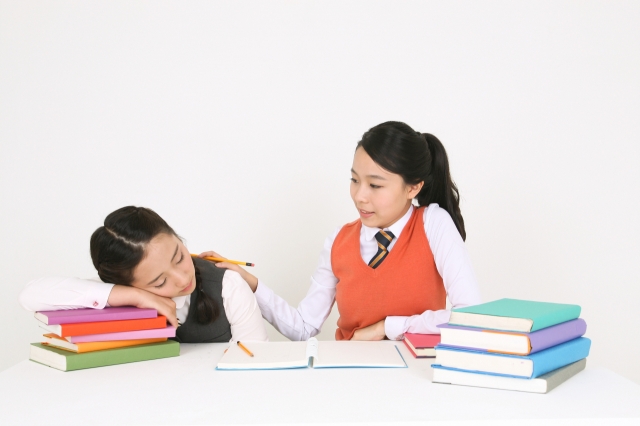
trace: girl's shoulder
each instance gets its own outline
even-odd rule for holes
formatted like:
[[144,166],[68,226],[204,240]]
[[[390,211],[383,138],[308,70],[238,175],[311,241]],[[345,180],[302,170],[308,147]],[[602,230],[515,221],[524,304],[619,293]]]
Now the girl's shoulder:
[[193,258],[194,263],[200,272],[203,279],[212,279],[220,280],[225,274],[227,270],[225,269],[216,267],[214,263],[200,258]]
[[231,309],[234,313],[238,310],[243,311],[251,307],[256,303],[254,294],[247,283],[238,272],[231,270],[226,270],[222,284],[222,291],[221,293],[224,305],[226,311]]
[[449,213],[444,209],[440,207],[437,203],[432,203],[425,207],[423,211],[423,222],[426,230],[431,230],[433,231],[441,229],[448,229],[452,228],[456,230],[455,224]]

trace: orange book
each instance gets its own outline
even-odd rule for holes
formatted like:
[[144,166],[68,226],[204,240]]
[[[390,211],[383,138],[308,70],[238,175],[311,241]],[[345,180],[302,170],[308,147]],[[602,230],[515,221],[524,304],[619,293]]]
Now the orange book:
[[156,338],[132,340],[96,342],[74,343],[70,343],[65,339],[53,333],[44,334],[45,340],[42,344],[73,352],[80,353],[90,352],[102,350],[131,346],[135,346],[145,344],[166,341],[168,338]]
[[61,337],[76,336],[119,332],[162,328],[166,328],[166,317],[162,316],[157,316],[156,318],[152,318],[112,321],[77,323],[69,324],[47,325],[38,321],[38,325],[42,328]]

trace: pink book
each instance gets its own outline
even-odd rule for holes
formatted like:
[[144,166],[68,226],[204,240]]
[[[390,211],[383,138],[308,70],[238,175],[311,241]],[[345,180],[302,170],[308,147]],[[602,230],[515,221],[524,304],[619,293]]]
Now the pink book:
[[100,322],[120,320],[144,319],[157,317],[156,309],[147,309],[132,307],[108,307],[103,309],[94,309],[90,308],[63,310],[45,311],[36,312],[34,316],[38,320],[48,325],[71,324],[93,322]]
[[441,334],[423,334],[405,333],[403,341],[413,356],[417,358],[431,357],[435,357],[435,351],[434,347],[440,342]]
[[77,336],[71,336],[64,338],[68,341],[72,343],[98,342],[107,341],[134,340],[138,339],[159,338],[170,338],[175,337],[176,329],[172,326],[168,326],[165,328],[153,329],[111,333]]

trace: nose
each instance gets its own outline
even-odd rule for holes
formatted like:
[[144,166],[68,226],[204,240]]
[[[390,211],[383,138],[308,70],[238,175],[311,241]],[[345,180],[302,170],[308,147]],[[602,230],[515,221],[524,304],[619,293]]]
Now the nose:
[[357,203],[366,203],[368,200],[368,193],[367,189],[365,185],[359,184],[355,189],[355,191],[353,195],[353,200]]
[[176,287],[180,290],[182,290],[188,286],[190,282],[190,278],[189,274],[185,271],[178,269],[176,269],[172,275],[173,275],[174,282]]

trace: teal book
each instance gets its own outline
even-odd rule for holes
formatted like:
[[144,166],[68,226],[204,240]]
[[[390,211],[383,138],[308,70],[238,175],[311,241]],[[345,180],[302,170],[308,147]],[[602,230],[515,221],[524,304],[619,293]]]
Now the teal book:
[[506,298],[486,303],[462,308],[456,308],[452,310],[451,316],[448,324],[505,331],[524,332],[528,333],[578,318],[582,309],[578,305],[531,301]]
[[30,360],[64,371],[69,371],[113,365],[171,357],[179,356],[180,350],[180,346],[178,342],[170,340],[167,341],[91,352],[79,353],[68,351],[37,343],[31,343]]
[[441,345],[436,346],[436,363],[445,368],[481,374],[489,374],[525,378],[529,379],[538,377],[585,358],[589,355],[591,342],[588,338],[580,337],[533,354],[524,356],[486,352],[445,346]]

